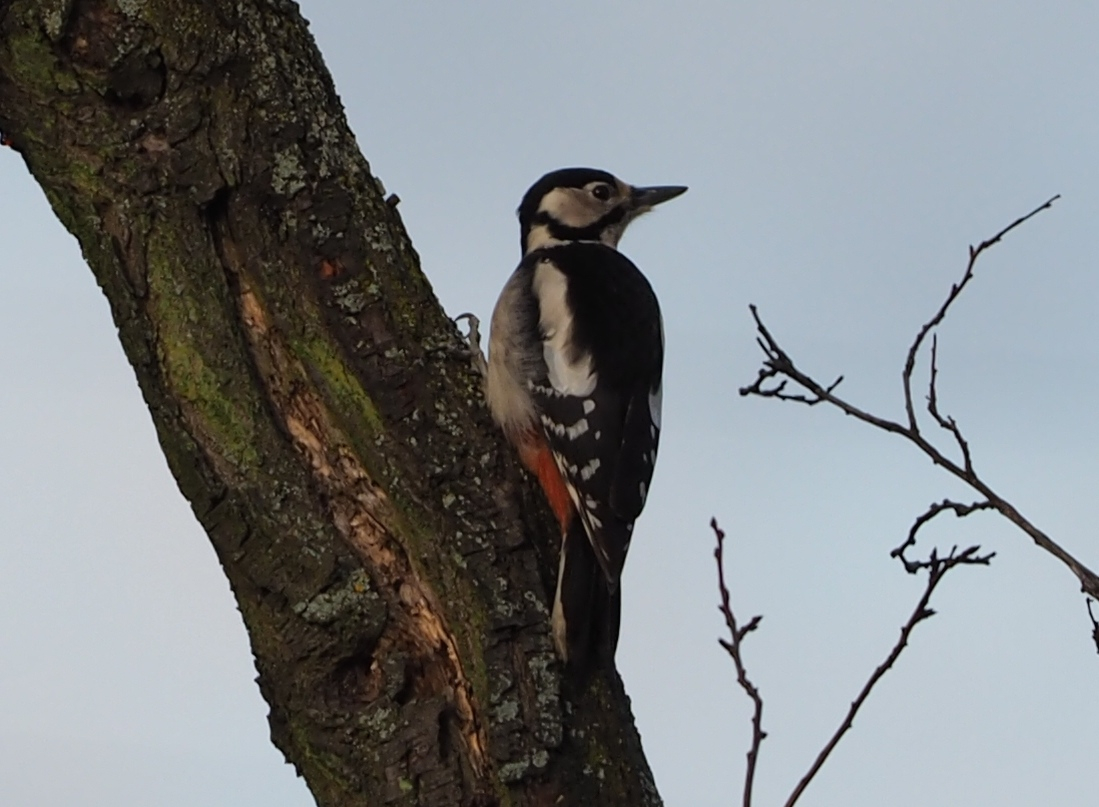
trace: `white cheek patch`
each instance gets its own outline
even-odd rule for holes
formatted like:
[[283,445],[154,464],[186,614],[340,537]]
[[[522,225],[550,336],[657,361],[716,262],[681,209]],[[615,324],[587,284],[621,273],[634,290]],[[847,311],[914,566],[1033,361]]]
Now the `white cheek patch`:
[[597,201],[583,188],[555,188],[543,197],[539,205],[538,212],[547,214],[555,221],[570,228],[582,228],[590,225],[600,219],[604,211]]
[[540,326],[543,333],[543,354],[551,386],[559,393],[581,397],[588,397],[596,387],[597,375],[594,371],[590,354],[575,355],[571,342],[572,318],[567,303],[568,282],[565,275],[547,261],[542,261],[535,270],[533,281],[533,290],[539,302],[540,314]]

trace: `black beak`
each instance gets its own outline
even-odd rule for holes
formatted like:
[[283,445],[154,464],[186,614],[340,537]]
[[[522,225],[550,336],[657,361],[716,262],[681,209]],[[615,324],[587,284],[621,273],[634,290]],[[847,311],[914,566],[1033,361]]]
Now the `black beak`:
[[653,186],[649,187],[634,187],[631,192],[631,207],[638,211],[644,211],[664,202],[680,196],[689,189],[685,186]]

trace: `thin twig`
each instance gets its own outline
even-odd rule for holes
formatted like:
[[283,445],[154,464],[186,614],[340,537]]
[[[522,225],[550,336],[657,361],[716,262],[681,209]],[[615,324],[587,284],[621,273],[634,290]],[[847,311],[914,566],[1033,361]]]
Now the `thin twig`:
[[969,260],[961,281],[953,285],[950,292],[934,316],[923,325],[910,347],[906,359],[903,374],[903,383],[905,398],[905,406],[910,429],[915,433],[919,431],[914,408],[911,387],[911,378],[914,370],[917,354],[929,332],[941,323],[954,302],[972,278],[977,259],[985,251],[1001,241],[1004,236],[1041,212],[1049,208],[1061,196],[1057,194],[1025,215],[1020,217],[990,238],[983,241],[976,247],[969,246]]
[[925,590],[908,620],[902,628],[899,639],[887,657],[874,671],[850,707],[843,721],[819,754],[808,771],[799,782],[786,802],[784,807],[793,807],[844,735],[852,727],[854,718],[876,684],[895,663],[906,646],[916,625],[934,615],[935,611],[929,607],[931,596],[944,575],[951,569],[960,565],[989,565],[992,555],[979,555],[979,547],[972,546],[958,553],[954,547],[946,558],[939,558],[934,549],[925,565],[929,573]]
[[1098,653],[1099,651],[1099,621],[1092,612],[1091,606],[1093,601],[1090,597],[1087,600],[1087,608],[1089,617],[1092,623],[1093,629],[1092,637],[1096,647]]
[[937,334],[933,334],[930,355],[930,369],[928,399],[928,411],[940,427],[952,434],[961,451],[965,470],[968,475],[975,475],[972,459],[968,443],[963,436],[955,420],[950,416],[942,416],[938,408],[937,385]]
[[738,683],[753,701],[754,707],[752,722],[753,733],[751,745],[748,752],[743,799],[743,807],[750,807],[754,784],[755,770],[761,743],[767,736],[762,727],[763,702],[759,691],[748,678],[741,656],[741,646],[745,637],[758,628],[762,617],[757,614],[743,626],[739,626],[731,606],[730,593],[725,582],[724,565],[724,532],[713,517],[710,525],[716,537],[715,559],[718,571],[718,578],[721,601],[720,608],[730,633],[730,640],[721,639],[717,640],[734,662]]
[[[940,502],[934,503],[914,521],[905,540],[902,544],[891,551],[890,556],[901,560],[907,572],[913,574],[929,566],[929,561],[913,561],[906,557],[905,553],[908,548],[915,546],[918,532],[928,523],[943,512],[952,512],[959,518],[965,517],[976,511],[994,509],[991,502],[984,501],[967,504],[945,499]],[[994,557],[994,552],[989,558]]]

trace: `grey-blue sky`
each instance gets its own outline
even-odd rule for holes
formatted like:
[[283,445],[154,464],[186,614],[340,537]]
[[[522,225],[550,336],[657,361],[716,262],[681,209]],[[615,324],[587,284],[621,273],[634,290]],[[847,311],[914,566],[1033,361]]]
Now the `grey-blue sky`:
[[[1089,3],[1028,4],[730,3],[391,4],[384,6],[315,0],[303,3],[365,153],[400,205],[429,276],[448,310],[487,312],[519,253],[513,210],[524,188],[544,170],[572,163],[605,167],[636,183],[689,183],[692,192],[635,226],[622,246],[646,270],[662,299],[669,342],[664,440],[653,492],[626,569],[621,666],[658,783],[669,806],[734,803],[747,739],[747,708],[715,639],[720,632],[707,519],[716,514],[730,532],[735,603],[742,614],[766,614],[745,653],[767,701],[759,803],[775,803],[791,787],[890,643],[920,589],[887,558],[913,516],[935,498],[965,494],[904,446],[832,413],[737,397],[758,366],[746,304],[754,301],[794,356],[823,377],[843,372],[849,397],[892,414],[900,412],[899,363],[912,334],[964,268],[965,249],[1057,191],[1065,198],[990,254],[942,334],[942,402],[964,424],[985,475],[1031,517],[1095,566],[1099,435],[1090,424],[1099,365],[1096,262],[1099,8]],[[7,804],[309,804],[307,794],[270,746],[242,628],[209,546],[173,487],[101,295],[15,154],[0,152],[0,412],[0,646],[0,795]],[[1006,525],[982,516],[935,527],[942,544],[982,542],[1000,553],[991,569],[959,570],[936,598],[940,615],[926,624],[803,803],[807,805],[1068,804],[1088,802],[1099,718],[1099,670],[1074,580]]]

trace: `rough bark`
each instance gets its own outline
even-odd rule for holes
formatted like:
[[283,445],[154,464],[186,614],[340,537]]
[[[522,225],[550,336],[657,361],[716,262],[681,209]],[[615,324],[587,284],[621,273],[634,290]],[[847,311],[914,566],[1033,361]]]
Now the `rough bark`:
[[553,654],[547,623],[555,566],[551,519],[492,428],[456,329],[435,299],[397,214],[358,151],[332,84],[296,5],[284,0],[0,0],[0,126],[74,236],[105,294],[173,473],[217,551],[249,631],[274,742],[305,777],[319,805],[659,805],[619,678],[606,675],[582,694],[572,691]]

